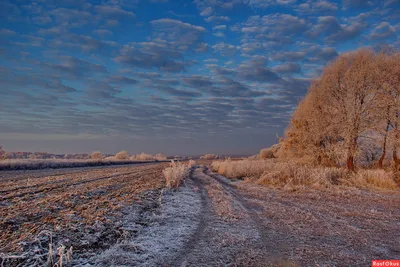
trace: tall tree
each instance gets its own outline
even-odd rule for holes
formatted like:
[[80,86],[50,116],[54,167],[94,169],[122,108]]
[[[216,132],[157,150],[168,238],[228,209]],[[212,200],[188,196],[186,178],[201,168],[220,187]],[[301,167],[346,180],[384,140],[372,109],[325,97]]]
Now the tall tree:
[[326,67],[322,75],[317,92],[319,101],[325,118],[329,122],[330,128],[339,131],[339,135],[343,138],[347,152],[347,168],[352,171],[355,169],[354,160],[359,148],[358,144],[359,138],[368,133],[372,126],[374,119],[374,107],[380,87],[378,79],[379,77],[378,65],[376,61],[376,54],[372,51],[368,49],[360,49],[360,50],[342,55],[335,61]]
[[378,95],[382,90],[382,85],[377,56],[371,49],[361,49],[354,52],[343,54],[325,68],[320,78],[314,81],[306,98],[302,101],[293,115],[291,124],[287,131],[285,143],[293,147],[293,142],[297,150],[301,149],[315,155],[319,160],[327,155],[327,149],[332,146],[344,145],[346,156],[346,164],[348,169],[354,171],[355,167],[355,158],[359,150],[360,139],[371,134],[377,123],[381,123],[380,118],[377,114],[376,106]]

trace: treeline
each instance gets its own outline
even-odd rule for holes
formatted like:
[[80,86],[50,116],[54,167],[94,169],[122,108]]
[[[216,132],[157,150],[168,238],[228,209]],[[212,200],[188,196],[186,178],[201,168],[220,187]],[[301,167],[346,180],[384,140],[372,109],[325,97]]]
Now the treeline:
[[281,143],[280,153],[285,157],[292,157],[301,158],[316,164],[332,166],[346,166],[350,170],[355,170],[356,166],[371,166],[375,165],[383,168],[385,163],[390,164],[398,171],[400,165],[400,128],[400,53],[396,51],[375,52],[369,49],[361,49],[354,52],[343,54],[325,67],[321,76],[313,81],[306,96],[299,104],[293,115],[289,126]]

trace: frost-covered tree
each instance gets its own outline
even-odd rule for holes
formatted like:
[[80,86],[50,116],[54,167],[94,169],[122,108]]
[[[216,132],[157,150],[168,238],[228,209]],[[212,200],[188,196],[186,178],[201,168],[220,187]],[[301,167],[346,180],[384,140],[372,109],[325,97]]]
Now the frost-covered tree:
[[[355,170],[355,158],[363,154],[367,160],[374,160],[378,158],[381,166],[386,153],[389,142],[393,150],[392,157],[396,167],[400,164],[399,160],[400,134],[399,130],[400,122],[400,53],[390,54],[376,53],[368,49],[361,49],[354,52],[347,53],[340,56],[334,61],[327,65],[321,76],[313,82],[306,97],[299,105],[293,115],[285,137],[283,141],[283,151],[289,151],[295,156],[309,156],[319,163],[334,162],[338,163],[340,159],[340,151],[346,155],[346,165],[349,170]],[[378,147],[372,144],[381,142],[381,149],[373,150]],[[360,147],[368,144],[368,148]]]

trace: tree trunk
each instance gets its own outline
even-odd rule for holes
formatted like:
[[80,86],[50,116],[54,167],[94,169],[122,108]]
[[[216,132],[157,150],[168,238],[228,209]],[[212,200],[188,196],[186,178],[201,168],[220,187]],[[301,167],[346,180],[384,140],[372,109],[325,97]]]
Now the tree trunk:
[[[382,154],[378,162],[378,167],[382,169],[383,167],[383,162],[386,155],[387,135],[388,137],[389,128],[390,124],[390,120],[387,120],[387,124],[386,126],[384,138],[382,146]],[[389,115],[389,107],[388,109],[388,117]]]
[[322,159],[321,155],[318,155],[317,160],[317,164],[320,165],[322,164]]
[[353,172],[355,171],[354,160],[354,150],[352,146],[348,148],[347,159],[347,168],[349,171],[353,171]]
[[381,169],[383,169],[383,162],[386,155],[386,149],[384,148],[381,156],[378,162],[378,167]]
[[400,136],[399,133],[399,126],[398,121],[395,121],[394,129],[395,133],[395,137],[393,149],[393,161],[396,172],[397,171],[400,165],[400,160],[397,155],[397,152],[398,148],[397,148]]
[[355,169],[354,164],[354,157],[352,156],[348,156],[347,161],[347,168],[349,171],[353,171],[353,173]]
[[357,138],[352,138],[350,143],[347,149],[347,168],[348,170],[353,172],[355,171],[354,156],[357,150]]

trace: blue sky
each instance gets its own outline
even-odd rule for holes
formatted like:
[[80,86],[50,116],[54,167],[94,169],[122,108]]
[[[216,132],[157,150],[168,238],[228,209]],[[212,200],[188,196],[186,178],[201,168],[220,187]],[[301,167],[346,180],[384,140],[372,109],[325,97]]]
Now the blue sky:
[[276,142],[278,136],[282,136],[293,110],[304,95],[310,82],[319,75],[324,65],[341,53],[367,46],[377,49],[383,46],[400,47],[400,0],[365,1],[359,0],[327,1],[305,0],[196,0],[192,1],[152,0],[102,0],[98,1],[60,0],[13,1],[3,0],[0,4],[0,130],[0,143],[8,151],[44,151],[60,153],[87,152],[95,150],[112,153],[124,149],[134,153],[143,151],[151,153],[184,154],[220,153],[227,154],[251,154]]

